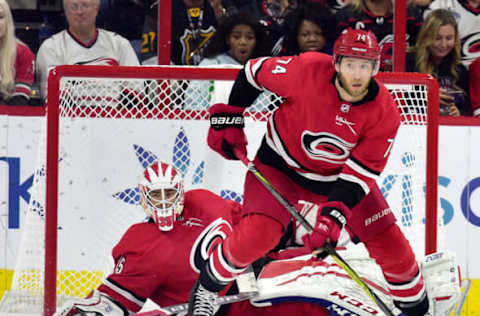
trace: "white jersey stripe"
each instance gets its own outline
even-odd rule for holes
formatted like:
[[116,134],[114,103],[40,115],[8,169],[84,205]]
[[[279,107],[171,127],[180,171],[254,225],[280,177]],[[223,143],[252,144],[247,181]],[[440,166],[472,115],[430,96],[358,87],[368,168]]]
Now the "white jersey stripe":
[[117,286],[111,282],[107,279],[104,280],[103,285],[107,286],[108,287],[117,293],[121,295],[128,300],[140,306],[141,308],[144,304],[144,302],[138,299],[133,295],[129,292]]
[[262,65],[265,60],[270,57],[265,57],[258,59],[258,62],[256,63],[251,67],[250,65],[250,61],[248,61],[245,67],[245,71],[246,77],[248,82],[257,89],[260,90],[264,91],[265,89],[257,84],[257,83],[255,79],[255,75],[258,70]]
[[290,157],[287,153],[283,146],[282,142],[279,135],[277,134],[273,117],[275,115],[271,115],[269,118],[269,126],[272,137],[272,139],[270,139],[268,132],[266,135],[266,140],[268,145],[278,154],[282,157],[289,166],[296,168],[300,168],[300,166],[292,159]]
[[350,159],[348,159],[345,164],[355,171],[356,172],[366,177],[371,178],[376,181],[377,181],[379,177],[378,175],[371,172],[361,166],[354,161]]

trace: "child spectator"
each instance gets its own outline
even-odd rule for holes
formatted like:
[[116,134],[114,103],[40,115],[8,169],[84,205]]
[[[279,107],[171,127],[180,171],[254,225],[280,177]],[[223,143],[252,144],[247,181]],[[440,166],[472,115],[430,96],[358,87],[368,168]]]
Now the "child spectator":
[[444,9],[439,9],[431,12],[428,16],[420,30],[414,51],[415,52],[407,54],[407,71],[412,71],[430,74],[435,76],[440,86],[440,115],[448,115],[453,116],[466,115],[470,115],[470,110],[468,72],[460,59],[460,40],[456,20],[450,12]]
[[286,22],[286,27],[287,31],[284,42],[284,51],[283,55],[297,55],[302,52],[311,51],[317,51],[331,54],[333,41],[335,40],[335,18],[328,8],[323,4],[311,2],[299,7],[300,8],[288,16]]
[[29,105],[31,90],[34,78],[34,55],[28,46],[15,37],[14,33],[15,29],[10,8],[6,0],[0,0],[0,104],[15,105]]
[[[241,13],[231,16],[225,17],[224,21],[220,24],[215,34],[212,38],[203,55],[204,59],[200,62],[199,66],[226,65],[244,65],[248,59],[267,55],[268,51],[265,42],[265,37],[264,28],[250,15],[246,13]],[[198,81],[192,81],[186,93],[185,104],[185,108],[206,109],[209,105],[210,99],[214,89],[214,82]]]
[[228,64],[241,65],[245,64],[248,59],[266,55],[268,53],[265,44],[265,35],[261,26],[253,17],[246,13],[240,13],[229,17],[225,18],[220,25],[203,54],[204,59],[198,64],[202,66],[217,64]]

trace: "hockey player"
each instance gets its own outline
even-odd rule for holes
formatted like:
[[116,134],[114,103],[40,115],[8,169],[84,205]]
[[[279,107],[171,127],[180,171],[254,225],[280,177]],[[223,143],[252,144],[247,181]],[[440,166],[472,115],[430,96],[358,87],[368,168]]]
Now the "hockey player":
[[[423,279],[411,247],[395,222],[394,216],[375,182],[385,165],[400,123],[399,115],[395,104],[387,89],[373,77],[379,69],[380,50],[373,32],[348,29],[342,33],[334,44],[334,57],[315,52],[289,57],[260,58],[249,61],[236,79],[229,98],[229,104],[215,104],[209,109],[211,126],[208,136],[208,145],[227,159],[236,159],[233,149],[245,152],[247,142],[243,129],[243,110],[264,90],[271,90],[286,99],[269,118],[266,134],[254,160],[260,172],[294,204],[301,199],[319,205],[313,234],[303,236],[302,241],[312,250],[322,247],[327,242],[335,244],[343,227],[347,228],[355,240],[363,242],[371,256],[381,268],[396,307],[406,315],[425,315],[429,305]],[[252,175],[248,173],[245,180],[244,190],[243,217],[233,231],[212,253],[201,270],[200,277],[190,295],[190,315],[202,315],[199,306],[204,305],[249,265],[277,245],[292,217]],[[218,307],[211,303],[209,314],[213,314]]]
[[54,315],[65,316],[84,315],[84,312],[95,312],[95,315],[110,316],[122,316],[131,315],[141,309],[147,298],[161,306],[184,303],[188,300],[189,291],[199,275],[192,269],[189,258],[190,250],[200,233],[208,226],[219,222],[232,223],[236,215],[240,214],[240,204],[225,200],[209,191],[200,189],[184,192],[181,176],[172,165],[157,161],[143,172],[139,186],[142,206],[150,221],[132,225],[113,249],[112,253],[115,263],[114,271],[86,298],[68,302]]

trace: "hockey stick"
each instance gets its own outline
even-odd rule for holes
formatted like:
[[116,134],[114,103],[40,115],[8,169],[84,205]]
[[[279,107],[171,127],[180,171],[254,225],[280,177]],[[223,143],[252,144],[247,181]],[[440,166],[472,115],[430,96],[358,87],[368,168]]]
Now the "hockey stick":
[[[313,231],[313,228],[310,224],[284,196],[279,191],[269,180],[265,178],[252,161],[249,161],[244,153],[234,148],[234,153],[242,162],[247,168],[256,178],[285,208],[307,231],[310,235]],[[373,301],[387,316],[394,316],[393,312],[388,307],[381,299],[350,266],[336,251],[332,245],[327,243],[322,247],[336,262],[340,266],[344,269],[347,273]]]
[[[257,292],[249,292],[245,293],[241,293],[233,295],[221,296],[216,299],[216,303],[219,305],[223,305],[242,301],[247,300],[257,295]],[[172,305],[161,308],[162,312],[157,315],[163,315],[166,313],[169,315],[174,315],[180,313],[186,312],[188,309],[188,303],[181,303],[183,304]],[[146,314],[150,316],[155,316],[155,313],[151,314]]]

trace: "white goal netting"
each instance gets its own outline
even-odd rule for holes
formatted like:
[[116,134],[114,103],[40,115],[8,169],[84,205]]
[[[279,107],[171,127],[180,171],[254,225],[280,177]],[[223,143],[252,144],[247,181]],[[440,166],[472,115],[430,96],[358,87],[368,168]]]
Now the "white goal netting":
[[[140,172],[155,160],[163,160],[174,164],[182,174],[187,189],[204,187],[228,199],[242,200],[243,180],[246,170],[240,162],[226,161],[207,147],[206,138],[208,128],[207,111],[209,104],[226,101],[237,69],[208,69],[181,67],[133,67],[63,66],[57,68],[49,82],[48,130],[42,136],[30,206],[22,224],[23,233],[11,288],[0,304],[0,313],[31,313],[36,315],[52,313],[51,298],[44,307],[44,293],[56,293],[56,304],[61,305],[66,297],[83,297],[99,284],[105,275],[105,263],[117,241],[129,226],[144,219],[136,187]],[[419,256],[425,252],[425,239],[435,245],[436,232],[425,234],[426,228],[436,207],[436,199],[428,203],[430,212],[426,212],[425,202],[435,198],[435,190],[427,186],[426,169],[436,167],[436,155],[427,162],[427,105],[435,105],[436,86],[432,78],[424,75],[390,73],[377,76],[387,85],[396,100],[403,117],[403,121],[387,167],[379,181],[379,185],[394,211],[401,226]],[[249,143],[248,152],[252,159],[265,130],[265,120],[281,102],[281,97],[264,92],[246,112],[246,132]],[[434,137],[428,140],[436,145],[435,132],[430,132]],[[57,282],[50,282],[52,274]],[[58,191],[54,184],[58,178]],[[46,229],[46,219],[51,225]],[[45,200],[47,189],[50,195]]]

